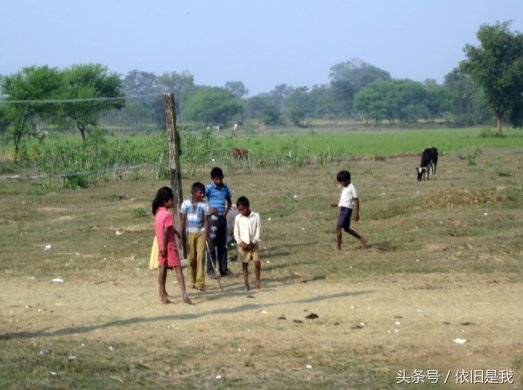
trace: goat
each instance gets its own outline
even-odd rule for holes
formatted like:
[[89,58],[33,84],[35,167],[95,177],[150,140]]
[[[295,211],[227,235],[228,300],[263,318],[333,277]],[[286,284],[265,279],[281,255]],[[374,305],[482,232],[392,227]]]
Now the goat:
[[430,174],[432,170],[432,179],[436,173],[437,164],[438,160],[438,150],[434,147],[430,147],[432,148],[427,148],[423,150],[421,157],[421,161],[420,166],[416,168],[417,174],[417,180],[421,181],[425,175],[426,179],[430,179]]
[[235,160],[239,160],[244,159],[248,157],[248,151],[247,149],[239,148],[233,148],[232,151],[232,156]]

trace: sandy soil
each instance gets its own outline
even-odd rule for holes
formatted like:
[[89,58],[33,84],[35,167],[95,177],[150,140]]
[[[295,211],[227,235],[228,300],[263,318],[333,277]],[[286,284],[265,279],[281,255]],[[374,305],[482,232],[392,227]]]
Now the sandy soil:
[[[243,292],[241,277],[221,279],[225,290],[221,292],[216,281],[208,280],[207,292],[189,291],[195,304],[191,306],[181,303],[178,286],[173,284],[173,274],[168,275],[168,292],[176,297],[174,305],[160,305],[157,294],[156,272],[140,268],[135,273],[116,279],[89,281],[66,280],[61,284],[32,277],[22,278],[2,278],[0,294],[0,334],[9,339],[32,339],[36,341],[58,338],[124,343],[129,342],[143,343],[154,349],[169,342],[173,345],[190,345],[209,354],[221,353],[226,372],[230,370],[229,375],[241,375],[241,371],[233,369],[236,363],[268,368],[272,365],[287,365],[290,370],[302,370],[302,360],[286,359],[290,351],[299,351],[312,368],[331,351],[368,354],[373,360],[380,359],[397,361],[397,370],[405,370],[511,369],[515,358],[523,353],[523,312],[521,308],[522,286],[495,276],[445,275],[406,275],[378,279],[364,283],[330,283],[325,281],[301,282],[286,285],[266,284],[262,290]],[[520,383],[522,373],[515,372],[516,381]],[[307,319],[313,312],[319,318]]]

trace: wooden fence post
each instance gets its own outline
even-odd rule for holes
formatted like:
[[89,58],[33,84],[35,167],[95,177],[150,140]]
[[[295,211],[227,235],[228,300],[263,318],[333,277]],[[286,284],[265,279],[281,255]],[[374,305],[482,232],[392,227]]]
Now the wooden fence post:
[[[181,152],[180,147],[180,137],[177,130],[176,121],[175,101],[172,93],[164,93],[164,105],[166,124],[166,132],[169,149],[169,161],[170,181],[174,196],[175,227],[180,232],[180,209],[183,198],[180,162],[180,156]],[[183,248],[183,257],[187,259],[187,252],[185,240],[182,240]]]

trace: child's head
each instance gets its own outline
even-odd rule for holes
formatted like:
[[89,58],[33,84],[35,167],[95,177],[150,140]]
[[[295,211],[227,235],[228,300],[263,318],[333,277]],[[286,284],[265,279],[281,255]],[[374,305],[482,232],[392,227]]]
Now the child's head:
[[194,182],[191,188],[192,197],[200,201],[203,200],[203,199],[205,195],[205,187],[203,183],[199,182]]
[[350,172],[346,170],[341,170],[337,175],[337,181],[344,186],[347,186],[351,181],[351,177]]
[[218,167],[213,167],[210,173],[210,175],[212,180],[217,186],[221,186],[223,183],[223,179],[224,175],[222,169]]
[[174,199],[174,194],[171,188],[167,187],[161,187],[158,191],[152,203],[152,213],[155,215],[159,207],[166,207],[168,208],[173,207]]
[[251,211],[250,210],[250,203],[247,197],[243,196],[242,196],[237,199],[236,203],[237,209],[239,213],[245,216],[249,216]]

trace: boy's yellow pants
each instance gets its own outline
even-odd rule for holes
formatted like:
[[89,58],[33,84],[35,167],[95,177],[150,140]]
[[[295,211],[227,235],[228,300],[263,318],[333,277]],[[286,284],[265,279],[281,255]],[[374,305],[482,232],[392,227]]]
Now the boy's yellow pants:
[[188,233],[187,241],[188,249],[188,258],[191,269],[191,280],[193,285],[197,288],[203,288],[205,285],[205,261],[206,239],[206,231],[201,233]]

